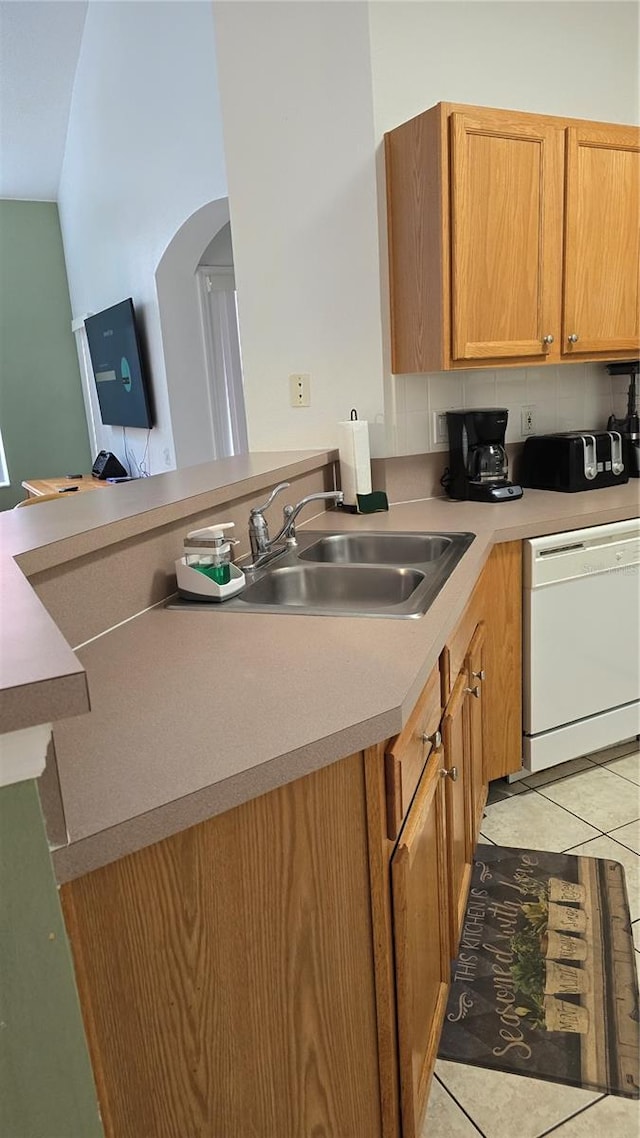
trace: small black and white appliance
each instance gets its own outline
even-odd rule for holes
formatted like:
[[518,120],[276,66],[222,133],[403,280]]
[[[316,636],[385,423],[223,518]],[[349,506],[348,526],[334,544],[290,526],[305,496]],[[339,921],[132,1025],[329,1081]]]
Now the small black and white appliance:
[[528,437],[525,441],[519,472],[522,483],[525,487],[570,493],[622,484],[628,481],[627,465],[622,435],[618,430],[600,431],[587,431],[583,430]]

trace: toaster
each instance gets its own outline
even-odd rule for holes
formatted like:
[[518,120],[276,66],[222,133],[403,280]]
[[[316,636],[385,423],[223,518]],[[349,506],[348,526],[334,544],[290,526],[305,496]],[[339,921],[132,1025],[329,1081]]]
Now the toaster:
[[620,431],[590,431],[559,433],[528,437],[525,442],[521,461],[520,484],[525,487],[566,492],[575,492],[621,484],[628,481],[629,476]]

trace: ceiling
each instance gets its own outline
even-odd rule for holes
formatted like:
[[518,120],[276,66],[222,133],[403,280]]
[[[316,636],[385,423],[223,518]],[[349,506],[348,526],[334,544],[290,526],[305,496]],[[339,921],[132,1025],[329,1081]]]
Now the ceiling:
[[87,0],[0,0],[0,198],[56,200],[64,151],[73,85],[87,10]]

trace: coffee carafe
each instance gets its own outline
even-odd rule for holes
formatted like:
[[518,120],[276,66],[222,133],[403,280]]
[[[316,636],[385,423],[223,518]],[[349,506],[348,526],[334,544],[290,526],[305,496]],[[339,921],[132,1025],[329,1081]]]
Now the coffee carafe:
[[484,409],[447,411],[447,420],[450,452],[449,467],[441,481],[450,497],[458,500],[495,501],[515,500],[522,497],[522,488],[508,480],[508,458],[505,447],[505,439],[508,416],[507,408],[488,408]]

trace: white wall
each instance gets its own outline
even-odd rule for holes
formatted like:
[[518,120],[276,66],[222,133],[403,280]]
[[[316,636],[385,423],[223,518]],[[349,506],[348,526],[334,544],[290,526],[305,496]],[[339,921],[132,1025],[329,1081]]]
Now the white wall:
[[[447,2],[374,2],[369,5],[375,134],[378,162],[381,273],[385,327],[385,357],[388,362],[388,281],[384,202],[384,172],[381,150],[383,133],[442,100],[617,122],[639,122],[638,4],[623,2],[481,2],[458,0]],[[424,376],[386,376],[391,453],[408,454],[437,449],[431,434],[433,411],[459,406],[506,405],[510,411],[508,440],[520,439],[520,407],[535,404],[538,432],[584,426],[604,426],[613,404],[621,415],[624,405],[620,390],[626,380],[610,381],[604,365],[577,365],[543,369],[504,369]]]
[[[175,464],[169,399],[189,401],[193,377],[178,361],[166,372],[154,275],[163,252],[182,223],[205,203],[227,195],[217,84],[212,12],[210,2],[90,2],[87,15],[75,84],[59,194],[59,205],[73,313],[75,317],[102,309],[131,295],[143,325],[150,365],[157,424],[150,437],[150,467],[152,474]],[[121,429],[103,427],[99,444],[122,457]],[[131,449],[141,458],[147,432],[128,428]],[[188,456],[180,456],[180,465],[189,465]]]
[[[216,3],[214,11],[247,410],[251,449],[271,449],[334,444],[337,420],[348,418],[351,406],[372,423],[372,449],[379,454],[384,449],[381,317],[372,93],[367,4],[350,2]],[[307,410],[290,408],[288,375],[299,371],[311,374],[311,405]]]
[[450,0],[446,2],[415,0],[374,0],[369,5],[376,137],[440,101],[455,101],[534,112],[618,122],[637,122],[639,101],[638,72],[638,4],[624,0],[567,0],[523,0]]

